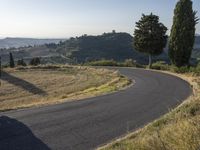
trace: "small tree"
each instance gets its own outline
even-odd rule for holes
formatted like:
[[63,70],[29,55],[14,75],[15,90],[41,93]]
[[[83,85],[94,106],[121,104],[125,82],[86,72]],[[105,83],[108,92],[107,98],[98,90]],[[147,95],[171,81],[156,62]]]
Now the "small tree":
[[35,66],[39,65],[40,63],[40,58],[36,57],[37,58],[33,58],[30,62],[30,65]]
[[150,15],[144,15],[143,13],[141,20],[138,22],[136,22],[136,28],[134,34],[134,45],[136,50],[140,52],[145,53],[149,55],[149,66],[151,69],[152,63],[152,56],[159,55],[162,53],[167,43],[167,34],[166,36],[167,29],[163,24],[159,22],[159,17],[151,13]]
[[15,67],[15,65],[12,53],[10,52],[9,56],[10,54],[10,67],[13,68]]
[[17,61],[17,65],[22,66],[26,66],[26,64],[24,60],[22,59],[21,59]]
[[191,57],[191,54],[192,52],[195,39],[195,25],[197,24],[198,20],[196,17],[196,13],[197,12],[193,11],[192,5],[192,1],[190,0],[180,0],[177,4],[175,9],[174,11],[173,26],[172,26],[170,38],[169,43],[169,56],[172,63],[173,64],[179,67],[186,65],[189,65],[189,61]]

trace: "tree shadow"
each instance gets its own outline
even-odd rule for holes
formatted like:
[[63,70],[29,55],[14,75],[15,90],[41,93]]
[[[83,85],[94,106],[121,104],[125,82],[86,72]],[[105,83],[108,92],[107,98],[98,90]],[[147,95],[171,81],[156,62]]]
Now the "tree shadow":
[[27,91],[33,94],[41,95],[43,96],[47,95],[47,93],[41,89],[37,87],[33,84],[22,79],[16,77],[7,73],[7,72],[2,71],[1,79],[8,82],[9,83],[22,88]]
[[36,137],[34,135],[30,129],[27,126],[20,122],[14,119],[10,118],[6,116],[1,116],[0,119],[0,150],[50,150],[50,148],[39,139]]

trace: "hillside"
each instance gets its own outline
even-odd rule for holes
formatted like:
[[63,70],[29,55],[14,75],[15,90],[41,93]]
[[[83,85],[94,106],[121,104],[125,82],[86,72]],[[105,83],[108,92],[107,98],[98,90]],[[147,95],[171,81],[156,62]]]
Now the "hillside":
[[192,56],[194,58],[200,59],[200,36],[197,36],[195,42],[194,48]]
[[4,49],[0,49],[0,54],[4,63],[9,61],[9,52],[12,52],[15,59],[16,60],[23,58],[28,61],[34,57],[42,57],[43,62],[58,63],[74,63],[78,62],[81,63],[87,61],[95,60],[100,59],[113,59],[118,61],[122,61],[125,59],[132,58],[141,62],[146,62],[148,59],[141,54],[132,49],[132,36],[127,33],[104,33],[103,35],[95,36],[86,36],[86,35],[79,37],[75,38],[71,38],[65,41],[61,42],[57,44],[52,43],[36,46],[29,46],[16,48]]
[[48,43],[59,43],[59,41],[63,40],[61,39],[41,39],[25,38],[7,38],[3,39],[0,39],[0,48],[9,48],[13,47],[17,48],[20,47],[27,46],[42,45]]
[[[59,53],[68,55],[67,56],[67,57],[74,61],[79,63],[103,59],[112,59],[118,61],[123,61],[126,59],[133,59],[140,63],[147,63],[148,61],[148,57],[134,50],[133,46],[133,38],[130,34],[126,33],[117,33],[114,32],[110,33],[105,33],[101,35],[97,36],[89,36],[85,35],[80,37],[70,39],[57,45],[56,50]],[[159,58],[166,60],[166,54],[162,54]]]
[[[130,34],[126,33],[117,33],[113,32],[111,33],[105,33],[101,35],[97,36],[89,36],[85,35],[80,37],[72,38],[55,44],[56,40],[54,43],[49,43],[41,45],[21,47],[17,48],[3,49],[0,50],[0,54],[4,63],[7,63],[9,60],[9,52],[13,53],[15,60],[23,58],[28,62],[31,58],[36,57],[41,57],[43,63],[54,63],[52,64],[59,63],[83,63],[89,61],[104,59],[112,59],[118,61],[123,61],[126,59],[133,59],[140,63],[144,64],[148,63],[148,56],[137,52],[133,47],[133,38]],[[200,58],[200,35],[196,39],[193,53],[192,58]],[[154,60],[160,60],[169,61],[167,55],[167,48],[164,53],[158,57],[154,57]],[[54,42],[49,40],[48,42]]]
[[200,46],[199,48],[195,48],[193,51],[192,57],[195,58],[200,59]]
[[65,57],[58,53],[56,51],[49,48],[45,45],[41,45],[39,46],[30,46],[17,48],[3,49],[0,50],[0,55],[2,58],[2,60],[3,64],[7,64],[9,61],[9,52],[13,52],[12,53],[14,57],[15,61],[23,58],[27,63],[33,58],[36,57],[40,57],[42,61],[42,63],[54,63],[52,64],[68,62],[66,57]]
[[[57,46],[58,51],[56,52],[60,53],[64,54],[63,55],[67,53],[67,56],[71,58],[72,60],[76,60],[77,62],[81,62],[97,60],[102,59],[111,59],[119,61],[123,61],[126,59],[132,58],[138,62],[143,63],[147,63],[148,61],[148,56],[145,56],[145,55],[138,52],[133,48],[133,38],[130,34],[126,33],[118,33],[112,32],[114,33],[104,33],[103,35],[95,36],[87,36],[87,35],[76,38],[72,38],[64,42]],[[195,58],[200,58],[200,36],[197,36],[195,42],[194,49],[192,57]],[[159,56],[154,57],[155,60],[160,60],[169,61],[167,55],[167,48],[164,53]]]
[[73,49],[75,50],[71,52],[70,58],[75,59],[79,62],[83,62],[88,61],[103,59],[112,59],[120,61],[122,61],[128,58],[132,58],[136,60],[141,61],[145,60],[145,58],[139,53],[134,50],[133,51],[132,45],[133,41],[132,40],[132,36],[126,33],[105,33],[105,34],[98,36],[84,36],[74,39],[69,40],[66,42],[67,46],[67,49]]
[[200,48],[200,36],[197,36],[195,42],[195,46],[193,47],[197,48]]

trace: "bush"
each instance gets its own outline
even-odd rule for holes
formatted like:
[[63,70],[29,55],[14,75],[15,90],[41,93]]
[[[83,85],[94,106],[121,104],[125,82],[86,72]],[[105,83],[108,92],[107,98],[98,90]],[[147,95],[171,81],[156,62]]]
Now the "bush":
[[191,71],[196,75],[200,75],[200,62],[197,66],[192,68]]
[[145,68],[143,65],[139,64],[135,61],[131,59],[127,59],[123,62],[117,62],[113,60],[103,60],[88,62],[83,65],[96,66],[110,66],[125,67],[132,67]]
[[185,66],[180,67],[172,66],[171,69],[172,72],[179,73],[189,73],[191,69],[189,68],[191,67]]
[[21,59],[17,61],[17,65],[20,66],[26,66],[26,64],[24,60],[22,59]]
[[160,61],[158,62],[157,62],[153,64],[151,69],[159,70],[170,71],[177,73],[193,73],[195,75],[200,75],[200,63],[196,66],[188,66],[178,67],[169,65],[164,62]]
[[194,67],[187,67],[189,66],[179,67],[180,68],[173,66],[171,67],[171,71],[177,73],[193,73],[195,75],[200,75],[200,64]]
[[9,64],[5,64],[1,66],[3,67],[1,68],[7,68],[11,66]]
[[40,58],[36,57],[37,58],[33,58],[30,62],[30,65],[35,66],[39,65],[41,62],[40,63]]
[[164,71],[169,70],[170,66],[169,68],[169,65],[162,61],[159,61],[153,64],[152,65],[151,69],[160,70],[166,70]]
[[116,61],[112,60],[98,60],[100,61],[95,61],[86,63],[85,65],[96,66],[118,66],[118,63]]
[[124,63],[122,64],[126,67],[136,67],[136,61],[135,61],[131,59],[126,59]]
[[144,66],[138,63],[134,60],[130,59],[126,59],[125,62],[122,63],[118,66],[127,67],[133,67],[142,68],[146,68]]

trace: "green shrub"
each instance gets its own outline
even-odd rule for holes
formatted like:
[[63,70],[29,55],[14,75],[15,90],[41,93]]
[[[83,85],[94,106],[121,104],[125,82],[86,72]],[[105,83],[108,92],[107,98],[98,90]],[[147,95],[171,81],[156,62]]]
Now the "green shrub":
[[126,67],[134,67],[141,68],[145,68],[143,65],[139,64],[135,61],[131,59],[127,59],[123,62],[117,62],[113,60],[103,60],[88,62],[83,65],[96,66],[111,66]]
[[26,66],[26,64],[24,60],[22,59],[21,59],[17,61],[17,65],[20,66]]
[[85,63],[85,65],[94,66],[118,66],[118,63],[116,61],[112,60],[100,60],[98,61],[94,61]]
[[192,68],[191,71],[196,75],[200,75],[200,62],[197,66]]
[[180,67],[172,66],[171,69],[172,72],[179,73],[186,73],[190,72],[190,67],[186,66]]
[[178,73],[193,73],[195,75],[200,75],[200,65],[195,66],[197,67],[187,67],[189,66],[179,67],[180,68],[173,66],[169,69],[173,72]]
[[136,67],[136,61],[135,61],[131,59],[126,59],[124,63],[121,64],[124,65],[126,67]]
[[162,61],[158,61],[158,62],[152,64],[152,65],[151,69],[160,70],[169,70],[170,66],[169,68],[169,65]]
[[7,68],[11,65],[8,64],[4,64],[3,66],[2,64],[2,68]]
[[145,68],[145,66],[138,63],[134,60],[132,59],[126,59],[123,63],[122,62],[120,66],[127,67],[132,67],[141,68]]
[[40,63],[40,58],[36,57],[37,58],[33,58],[30,62],[30,65],[35,66],[39,65],[41,62]]

